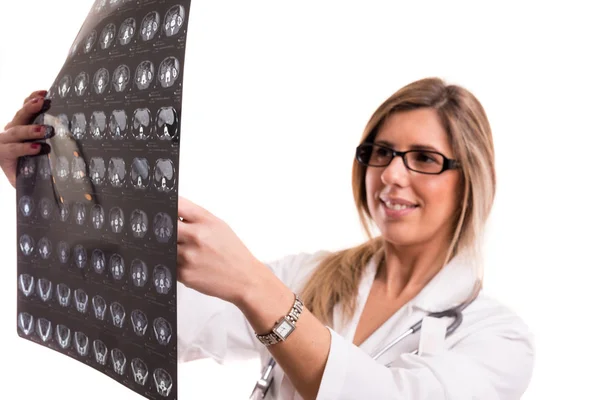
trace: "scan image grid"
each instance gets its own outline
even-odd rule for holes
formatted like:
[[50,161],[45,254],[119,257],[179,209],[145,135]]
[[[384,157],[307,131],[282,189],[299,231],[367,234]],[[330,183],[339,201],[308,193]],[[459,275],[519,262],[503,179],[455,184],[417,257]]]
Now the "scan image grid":
[[59,352],[101,372],[148,399],[177,399],[176,230],[181,106],[186,38],[190,1],[148,0],[96,0],[66,56],[66,62],[48,92],[45,110],[33,122],[52,126],[55,135],[46,141],[50,150],[39,156],[20,158],[17,175],[17,331],[21,337]]

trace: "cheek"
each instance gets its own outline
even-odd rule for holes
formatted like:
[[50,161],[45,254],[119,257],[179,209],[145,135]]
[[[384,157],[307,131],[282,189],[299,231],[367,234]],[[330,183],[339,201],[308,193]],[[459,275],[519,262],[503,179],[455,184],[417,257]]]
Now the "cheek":
[[368,168],[365,177],[365,187],[367,199],[367,203],[371,211],[374,206],[374,200],[380,190],[381,192],[381,184],[382,186],[380,175],[378,172]]
[[414,187],[420,198],[424,201],[426,208],[433,209],[436,214],[446,217],[454,212],[458,204],[459,186],[459,179],[455,176],[447,176],[442,179],[425,182],[420,185]]

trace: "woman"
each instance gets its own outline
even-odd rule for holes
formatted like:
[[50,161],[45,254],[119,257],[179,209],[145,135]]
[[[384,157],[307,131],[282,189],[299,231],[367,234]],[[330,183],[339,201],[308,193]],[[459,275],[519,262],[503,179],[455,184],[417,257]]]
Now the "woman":
[[[374,224],[380,234],[357,247],[341,251],[291,255],[268,265],[257,260],[222,219],[181,197],[179,202],[178,247],[178,354],[181,362],[209,356],[221,363],[234,359],[259,356],[265,365],[271,357],[276,361],[273,383],[266,397],[274,399],[519,399],[529,385],[534,359],[532,336],[519,317],[493,299],[479,293],[482,280],[480,251],[484,225],[490,212],[495,191],[494,157],[491,130],[484,110],[473,94],[458,86],[449,86],[439,79],[431,78],[411,83],[397,91],[376,110],[367,125],[357,150],[353,168],[354,200],[366,231]],[[43,129],[26,124],[42,108],[41,93],[33,93],[0,137],[0,156],[4,172],[14,186],[17,156],[36,154],[39,149],[21,141],[43,138]],[[421,334],[407,337],[373,360],[382,348],[423,319]],[[428,317],[429,313],[463,309],[460,326],[451,325],[453,319]]]

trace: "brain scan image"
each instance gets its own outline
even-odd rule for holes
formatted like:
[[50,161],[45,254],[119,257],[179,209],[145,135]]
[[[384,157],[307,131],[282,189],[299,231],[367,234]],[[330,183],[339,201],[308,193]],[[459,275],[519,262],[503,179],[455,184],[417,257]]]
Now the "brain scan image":
[[40,256],[41,257],[46,260],[49,259],[52,252],[51,244],[50,240],[46,237],[43,237],[39,240],[38,245],[38,252]]
[[146,384],[149,371],[147,366],[142,360],[138,358],[134,358],[131,362],[131,368],[134,379],[136,383],[143,386]]
[[121,187],[124,185],[126,172],[125,161],[121,158],[110,158],[108,166],[108,177],[110,182],[113,187]]
[[78,355],[83,357],[87,356],[87,355],[89,351],[89,339],[84,333],[77,331],[74,336],[75,340],[75,345],[76,351]]
[[148,269],[145,263],[138,259],[134,259],[131,265],[131,275],[132,281],[135,287],[144,287],[147,281],[148,277]]
[[60,241],[58,244],[57,249],[58,256],[60,263],[65,264],[67,264],[69,260],[70,254],[70,249],[68,243],[64,241]]
[[56,160],[55,172],[54,175],[58,181],[62,182],[66,182],[68,180],[69,176],[69,162],[65,156],[59,156]]
[[54,128],[55,130],[56,136],[63,139],[68,137],[70,133],[70,123],[68,118],[66,114],[59,114],[56,119]]
[[103,251],[99,249],[94,249],[92,253],[92,266],[94,270],[97,274],[101,274],[104,272],[106,264],[106,259]]
[[33,277],[30,275],[25,273],[19,275],[18,284],[20,290],[23,294],[25,297],[29,297],[34,293],[35,285],[35,281]]
[[160,243],[168,243],[171,238],[173,234],[174,226],[172,219],[168,214],[161,212],[156,214],[153,221],[153,230],[156,240]]
[[148,218],[146,212],[136,209],[132,213],[130,219],[130,226],[134,237],[138,239],[143,238],[147,232],[148,228]]
[[89,175],[91,180],[94,184],[99,185],[103,183],[105,178],[106,171],[106,167],[104,159],[100,157],[92,157],[90,160],[90,168]]
[[113,278],[118,281],[124,277],[125,271],[125,263],[123,257],[116,253],[111,256],[110,261],[110,271]]
[[65,307],[69,307],[70,303],[71,295],[71,290],[67,285],[63,283],[59,283],[56,287],[56,289],[57,299],[60,306]]
[[168,57],[162,61],[159,67],[159,76],[158,78],[163,88],[169,88],[173,86],[175,82],[179,75],[180,69],[180,65],[178,60],[174,57]]
[[68,75],[64,75],[58,83],[58,93],[61,98],[65,98],[69,93],[71,88],[72,82],[71,77]]
[[143,337],[146,332],[148,324],[148,318],[140,309],[136,309],[131,312],[131,321],[133,329],[137,336]]
[[96,339],[93,343],[93,347],[94,357],[96,362],[101,365],[106,365],[108,352],[108,349],[104,342],[100,340]]
[[164,25],[164,31],[167,37],[170,37],[176,35],[182,27],[185,17],[185,12],[184,8],[180,5],[175,5],[168,10],[165,16]]
[[113,369],[114,372],[120,375],[124,375],[124,374],[126,367],[126,357],[122,351],[116,348],[115,348],[111,350],[111,358]]
[[90,133],[93,139],[99,140],[103,138],[105,134],[107,125],[106,116],[104,112],[100,111],[97,111],[92,114],[90,122]]
[[92,306],[94,310],[94,314],[96,319],[100,320],[104,320],[106,315],[107,305],[107,304],[104,298],[99,295],[95,295],[92,299]]
[[91,212],[92,225],[94,229],[100,229],[103,227],[104,223],[105,215],[104,210],[102,206],[98,204],[97,204],[92,207]]
[[114,233],[121,233],[123,229],[124,223],[124,214],[122,210],[118,207],[114,207],[110,210],[109,215],[111,230]]
[[160,24],[160,17],[158,12],[154,11],[147,14],[141,22],[141,26],[140,35],[143,41],[148,41],[153,39],[157,32]]
[[171,339],[172,333],[172,328],[169,322],[163,318],[159,317],[154,320],[153,324],[153,328],[155,336],[159,344],[164,345],[168,345]]
[[164,140],[171,140],[177,138],[179,130],[179,120],[178,115],[176,111],[173,107],[161,107],[158,112],[156,117],[157,129],[157,134],[159,139]]
[[67,222],[69,217],[70,213],[69,205],[64,203],[59,203],[58,208],[59,206],[59,218],[61,222]]
[[27,235],[28,234],[24,234],[20,237],[19,242],[19,246],[21,251],[23,255],[27,256],[31,255],[34,249],[34,242],[31,236]]
[[50,321],[45,318],[38,318],[36,325],[36,332],[41,340],[45,343],[49,341],[51,339],[52,335],[52,325]]
[[52,289],[53,287],[52,282],[45,278],[41,278],[37,280],[36,288],[37,294],[40,299],[44,302],[48,302],[52,297],[53,292]]
[[72,132],[75,139],[80,139],[84,138],[86,132],[87,124],[86,116],[82,113],[75,113],[72,118],[71,122]]
[[56,332],[55,336],[56,341],[60,347],[60,348],[64,350],[68,348],[71,344],[71,330],[66,326],[61,324],[57,324],[56,327]]
[[158,264],[160,265],[155,266],[153,273],[153,281],[156,292],[160,294],[168,294],[172,286],[173,282],[172,275],[169,269],[166,266]]
[[20,312],[18,315],[18,326],[22,333],[28,336],[32,334],[34,330],[35,320],[34,322],[34,317],[30,314],[26,312]]
[[130,172],[131,182],[132,186],[137,189],[143,189],[147,188],[150,182],[150,167],[148,161],[144,158],[135,158],[132,163],[131,168],[131,174]]
[[168,159],[158,159],[155,164],[154,171],[154,184],[156,188],[159,192],[169,192],[173,190],[175,186],[175,169],[172,161]]
[[84,225],[86,219],[87,213],[86,209],[84,204],[80,202],[76,202],[73,206],[73,217],[77,225],[82,226]]
[[79,97],[86,93],[85,92],[89,84],[89,77],[87,73],[85,72],[80,72],[76,77],[74,81],[74,88],[75,94]]
[[19,205],[19,210],[22,216],[28,218],[32,216],[34,211],[34,202],[32,198],[28,196],[24,195],[26,196],[22,196],[19,200],[18,207]]
[[87,54],[91,52],[96,41],[97,37],[97,32],[93,29],[86,37],[84,44],[83,50],[84,54]]
[[124,138],[127,128],[127,113],[123,110],[113,110],[110,117],[109,124],[109,131],[112,139],[116,140],[120,140]]
[[21,176],[25,178],[29,178],[33,176],[34,175],[36,170],[36,166],[35,159],[31,157],[25,157],[20,160],[20,166],[19,171]]
[[135,139],[144,140],[148,138],[150,133],[150,129],[151,117],[150,111],[146,108],[139,108],[134,111],[132,119],[133,132],[132,133]]
[[167,371],[161,368],[157,368],[153,373],[153,378],[156,390],[158,394],[164,397],[169,396],[173,385],[173,381],[170,375]]
[[73,252],[76,265],[79,269],[83,269],[86,267],[87,263],[87,252],[85,248],[81,245],[76,245]]
[[141,62],[138,66],[136,70],[136,74],[135,76],[137,88],[140,90],[148,89],[155,75],[154,66],[151,61],[146,60]]
[[113,77],[112,78],[113,82],[113,86],[116,92],[123,92],[128,84],[130,79],[130,70],[126,65],[122,64],[122,65],[118,66],[113,73]]
[[41,217],[46,220],[50,219],[52,215],[53,211],[53,204],[47,197],[43,197],[40,202],[39,205],[39,212]]
[[80,313],[84,314],[87,312],[88,304],[88,296],[87,294],[84,290],[80,289],[76,289],[74,293],[74,295],[76,310]]
[[115,24],[111,23],[107,25],[106,25],[102,31],[100,35],[100,40],[99,44],[101,49],[104,50],[110,47],[116,35],[116,28]]
[[124,307],[118,302],[112,302],[110,306],[110,311],[113,325],[118,328],[122,328],[126,315],[126,313]]
[[41,180],[46,181],[50,179],[51,173],[50,163],[48,157],[46,156],[42,156],[44,157],[37,157],[38,163],[37,168],[38,172],[38,176]]
[[136,28],[136,23],[134,18],[127,18],[120,26],[118,38],[120,45],[128,45],[132,39],[135,34]]
[[103,94],[109,82],[109,71],[105,68],[100,68],[95,74],[93,80],[94,78],[94,89],[95,93],[100,95]]
[[74,157],[71,163],[71,176],[74,182],[81,182],[87,176],[86,165],[84,159],[80,157]]

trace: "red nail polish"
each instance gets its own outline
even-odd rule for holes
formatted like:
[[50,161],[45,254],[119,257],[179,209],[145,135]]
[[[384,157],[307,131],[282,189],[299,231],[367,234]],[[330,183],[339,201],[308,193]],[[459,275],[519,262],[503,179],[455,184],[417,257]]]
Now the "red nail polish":
[[31,143],[31,148],[35,149],[39,149],[41,145],[38,143],[33,143],[32,145]]
[[34,132],[39,133],[41,133],[42,129],[42,126],[37,126],[34,128]]

